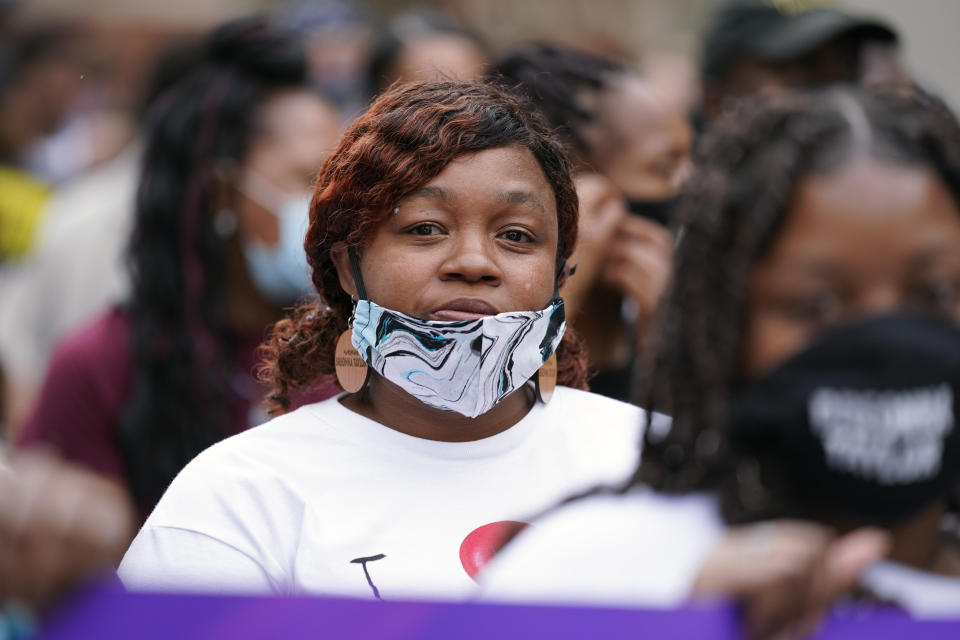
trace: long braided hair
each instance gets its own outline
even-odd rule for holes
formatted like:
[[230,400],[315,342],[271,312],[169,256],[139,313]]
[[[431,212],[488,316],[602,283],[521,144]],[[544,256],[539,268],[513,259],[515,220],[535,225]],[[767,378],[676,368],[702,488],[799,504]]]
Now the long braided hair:
[[301,44],[288,33],[270,26],[263,17],[248,17],[218,27],[199,47],[197,65],[156,99],[147,116],[144,155],[129,256],[132,290],[128,307],[133,371],[132,389],[120,420],[118,437],[135,501],[143,508],[153,505],[179,470],[202,450],[229,434],[227,408],[234,392],[231,387],[237,338],[229,327],[224,298],[228,238],[217,230],[218,191],[216,173],[223,163],[241,164],[260,129],[257,119],[260,107],[279,90],[304,87],[307,79],[306,59]]
[[[744,105],[705,136],[696,156],[697,171],[680,198],[678,215],[682,236],[676,254],[675,271],[662,312],[661,331],[654,348],[648,406],[673,415],[673,422],[668,434],[647,428],[641,462],[630,485],[642,483],[669,493],[723,488],[738,474],[726,433],[728,403],[733,386],[741,380],[747,300],[747,279],[752,266],[768,251],[784,221],[798,181],[807,174],[832,171],[861,154],[902,165],[927,167],[937,174],[960,205],[960,126],[941,100],[919,90],[901,88],[869,92],[853,87],[806,94],[786,93]],[[768,493],[761,512],[747,507],[737,494],[722,496],[727,520],[738,521],[790,515],[790,506],[776,469],[760,466],[756,480]]]

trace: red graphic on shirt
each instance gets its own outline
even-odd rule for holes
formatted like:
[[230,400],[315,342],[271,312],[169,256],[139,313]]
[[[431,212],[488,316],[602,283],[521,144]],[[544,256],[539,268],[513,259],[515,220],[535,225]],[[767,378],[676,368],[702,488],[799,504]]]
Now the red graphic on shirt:
[[462,565],[469,576],[476,581],[479,573],[491,558],[517,533],[529,524],[516,521],[499,521],[480,526],[467,535],[462,542],[460,548],[460,557]]

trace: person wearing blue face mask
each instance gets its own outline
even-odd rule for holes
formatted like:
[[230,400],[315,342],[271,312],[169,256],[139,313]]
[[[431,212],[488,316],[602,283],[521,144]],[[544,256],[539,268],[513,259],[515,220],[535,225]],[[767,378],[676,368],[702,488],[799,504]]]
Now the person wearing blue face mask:
[[[262,401],[268,390],[254,379],[255,353],[269,326],[311,290],[301,236],[307,222],[307,189],[339,135],[340,122],[337,110],[307,86],[306,63],[300,41],[258,16],[226,23],[197,44],[194,63],[151,105],[147,117],[144,153],[130,248],[131,290],[127,302],[66,339],[57,349],[36,406],[23,431],[20,446],[49,445],[65,458],[105,475],[129,496],[144,519],[176,473],[204,447],[265,419]],[[309,398],[326,397],[334,388],[320,385]]]
[[305,253],[302,248],[302,240],[307,228],[310,199],[310,194],[305,190],[301,193],[288,193],[250,167],[235,188],[248,199],[270,214],[276,222],[276,241],[272,245],[261,238],[251,235],[243,243],[243,252],[247,270],[260,294],[277,305],[290,305],[313,291]]

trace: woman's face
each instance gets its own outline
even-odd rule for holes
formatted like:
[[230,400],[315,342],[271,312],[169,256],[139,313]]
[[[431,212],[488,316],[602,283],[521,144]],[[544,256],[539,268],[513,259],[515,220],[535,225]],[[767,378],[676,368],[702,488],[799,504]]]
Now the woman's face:
[[[554,289],[558,235],[557,209],[553,191],[534,155],[522,146],[508,146],[464,155],[451,162],[440,174],[398,204],[396,209],[378,226],[364,248],[359,262],[368,297],[378,305],[428,320],[464,320],[509,311],[542,309],[550,303]],[[356,298],[356,289],[345,251],[333,252],[342,286]]]
[[942,315],[960,323],[960,209],[940,179],[929,169],[896,165],[864,158],[826,175],[812,175],[800,181],[789,212],[770,252],[752,267],[748,283],[748,316],[744,356],[747,377],[761,375],[805,347],[827,328],[871,315],[907,310]]
[[598,104],[601,121],[585,132],[594,150],[593,165],[616,185],[624,195],[633,200],[656,201],[672,197],[688,171],[689,155],[692,138],[692,130],[682,110],[664,97],[647,82],[629,73],[614,81]]
[[262,133],[254,142],[237,179],[241,182],[236,207],[241,228],[246,235],[267,246],[277,244],[279,229],[278,217],[286,200],[309,195],[311,185],[323,162],[338,142],[340,130],[340,118],[336,109],[311,90],[292,90],[276,94],[262,106],[259,122]]

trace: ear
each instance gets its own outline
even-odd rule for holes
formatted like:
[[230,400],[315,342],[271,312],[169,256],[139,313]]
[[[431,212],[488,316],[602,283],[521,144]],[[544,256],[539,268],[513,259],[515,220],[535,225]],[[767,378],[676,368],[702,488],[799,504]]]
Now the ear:
[[356,285],[351,267],[347,250],[347,245],[343,242],[337,242],[332,245],[330,253],[331,259],[336,269],[341,287],[355,300],[358,298]]
[[575,264],[571,266],[565,266],[560,272],[557,277],[557,288],[559,289],[563,287],[569,277],[573,275],[576,271],[578,265]]

